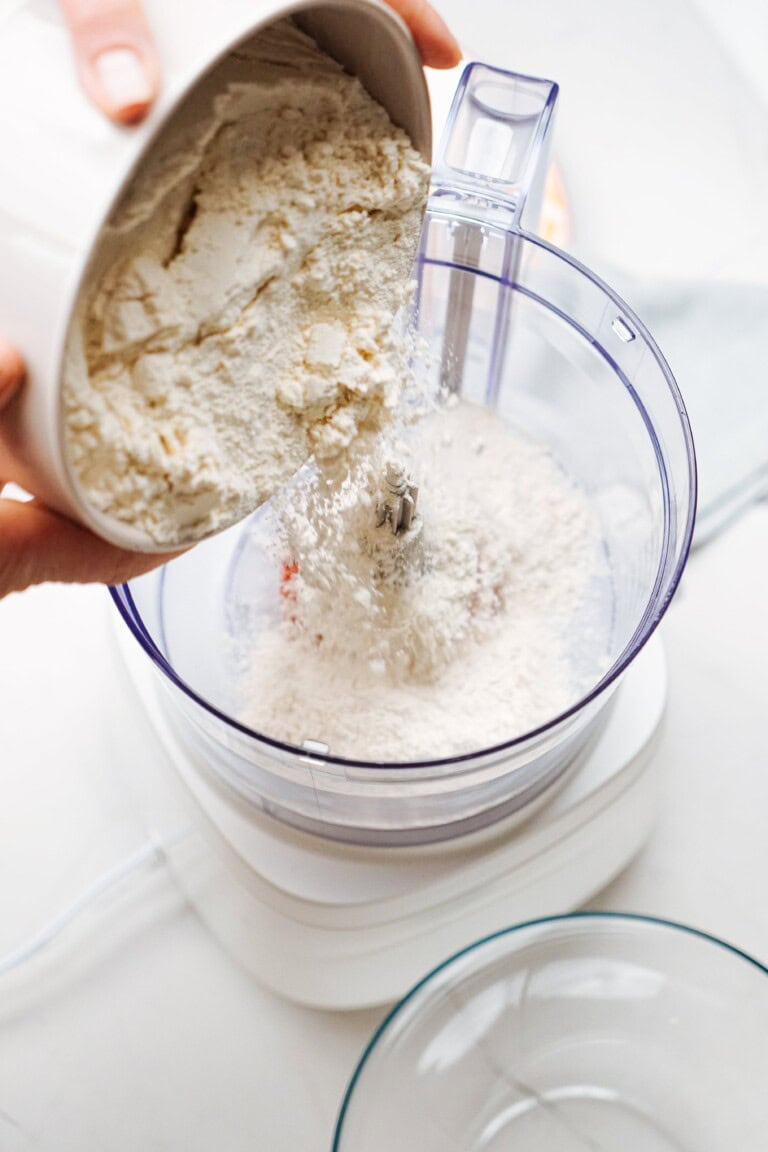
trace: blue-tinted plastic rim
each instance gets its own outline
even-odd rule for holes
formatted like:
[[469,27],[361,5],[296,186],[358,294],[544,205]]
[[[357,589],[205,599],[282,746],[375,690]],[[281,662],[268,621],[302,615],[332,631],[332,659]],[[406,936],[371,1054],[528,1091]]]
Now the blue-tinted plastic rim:
[[[677,588],[689,555],[694,528],[698,495],[696,456],[690,423],[682,396],[669,366],[653,338],[642,322],[621,298],[602,279],[573,257],[538,237],[519,228],[511,228],[527,242],[546,250],[595,284],[614,304],[623,317],[646,343],[661,369],[677,409],[688,458],[689,492],[690,499],[679,559],[671,576],[666,594],[659,604],[653,604],[653,596],[635,632],[611,670],[589,693],[557,716],[535,729],[500,744],[455,756],[422,761],[380,763],[342,758],[332,755],[318,756],[255,731],[224,713],[192,689],[174,670],[152,639],[142,621],[128,584],[110,588],[110,593],[126,625],[149,657],[171,682],[196,704],[221,722],[250,739],[291,756],[299,754],[306,760],[326,767],[330,765],[345,769],[388,771],[429,769],[459,765],[482,757],[500,755],[546,734],[577,714],[606,692],[624,672],[653,634],[664,615]],[[563,317],[605,357],[614,363],[602,347],[568,317]],[[520,287],[504,277],[492,277],[513,290]],[[473,268],[465,268],[472,273],[489,276]],[[658,578],[654,593],[658,591]]]
[[709,933],[685,924],[662,918],[639,914],[603,911],[581,911],[529,920],[488,935],[458,951],[432,969],[411,988],[388,1013],[367,1044],[351,1077],[339,1110],[332,1145],[332,1152],[340,1152],[344,1121],[358,1082],[371,1056],[395,1020],[410,1002],[436,977],[468,955],[481,950],[493,942],[531,928],[565,922],[594,921],[612,921],[628,924],[644,924],[680,932],[716,946],[751,965],[764,975],[768,976],[768,967],[744,951]]

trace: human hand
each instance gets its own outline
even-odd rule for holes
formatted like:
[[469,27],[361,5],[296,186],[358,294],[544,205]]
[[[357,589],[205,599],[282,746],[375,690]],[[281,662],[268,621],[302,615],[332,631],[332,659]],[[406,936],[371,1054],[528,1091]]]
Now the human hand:
[[[46,581],[118,583],[139,575],[170,559],[171,555],[148,555],[122,550],[108,543],[67,518],[54,512],[35,500],[25,502],[0,497],[0,596]],[[0,340],[0,413],[23,383],[24,365],[17,351],[5,341]],[[0,493],[6,478],[0,475]]]
[[398,13],[408,26],[421,56],[424,65],[439,69],[454,68],[460,62],[462,53],[458,43],[437,11],[425,0],[386,0],[390,7]]
[[[78,77],[88,97],[115,123],[130,124],[143,119],[157,94],[160,73],[157,55],[140,0],[59,0],[70,31]],[[34,500],[26,503],[0,498],[0,596],[32,584],[50,581],[115,583],[136,576],[167,560],[169,556],[151,556],[120,550]],[[408,25],[425,65],[446,69],[459,63],[460,47],[438,14],[426,0],[386,0]],[[16,348],[0,338],[0,411],[23,382],[24,364]],[[0,493],[5,481],[14,477],[0,477]]]
[[[151,34],[139,0],[59,0],[70,31],[79,79],[90,99],[109,117],[119,123],[127,124],[140,120],[151,106],[159,86],[159,65]],[[436,68],[449,68],[458,64],[461,58],[459,45],[440,16],[426,0],[386,0],[390,7],[398,13],[409,27],[424,64]]]

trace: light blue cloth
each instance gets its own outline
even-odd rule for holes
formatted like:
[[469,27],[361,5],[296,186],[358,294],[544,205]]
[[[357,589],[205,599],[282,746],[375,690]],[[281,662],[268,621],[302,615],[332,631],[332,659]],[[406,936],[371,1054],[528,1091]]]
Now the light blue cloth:
[[695,540],[700,545],[752,501],[768,496],[768,284],[685,282],[641,280],[615,268],[606,273],[607,281],[620,292],[650,330],[675,375],[691,419],[699,471],[699,506]]

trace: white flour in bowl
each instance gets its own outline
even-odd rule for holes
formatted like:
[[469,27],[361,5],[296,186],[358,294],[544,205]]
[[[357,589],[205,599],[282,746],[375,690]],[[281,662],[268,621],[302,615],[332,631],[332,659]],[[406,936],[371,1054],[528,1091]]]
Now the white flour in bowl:
[[[587,499],[569,480],[544,447],[510,431],[490,409],[455,401],[426,419],[398,454],[419,482],[419,524],[395,536],[388,523],[377,526],[387,459],[393,448],[384,444],[342,484],[305,474],[279,501],[261,544],[283,578],[273,597],[283,608],[247,637],[239,719],[258,732],[298,746],[308,739],[327,744],[335,756],[381,762],[427,760],[483,749],[524,734],[568,708],[599,676],[599,642],[590,632],[588,593],[604,572],[597,527]],[[592,668],[578,667],[570,648],[581,635],[595,656]]]
[[428,166],[362,86],[288,21],[270,28],[228,59],[226,88],[197,101],[203,107],[153,152],[105,230],[98,266],[71,334],[63,384],[68,458],[86,498],[101,512],[142,530],[159,546],[189,542],[234,523],[267,499],[312,455],[327,469],[366,445],[389,421],[406,373],[404,345],[392,337],[393,318],[406,297],[428,184]]

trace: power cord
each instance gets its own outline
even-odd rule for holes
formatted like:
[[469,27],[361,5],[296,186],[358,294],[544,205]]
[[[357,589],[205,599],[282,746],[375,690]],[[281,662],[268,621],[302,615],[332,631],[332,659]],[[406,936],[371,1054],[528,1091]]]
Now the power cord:
[[166,863],[167,858],[163,849],[150,839],[128,857],[102,874],[69,905],[24,944],[5,956],[0,956],[0,977],[27,962],[51,943],[83,912],[92,906],[104,895],[134,873],[148,866],[155,867]]

